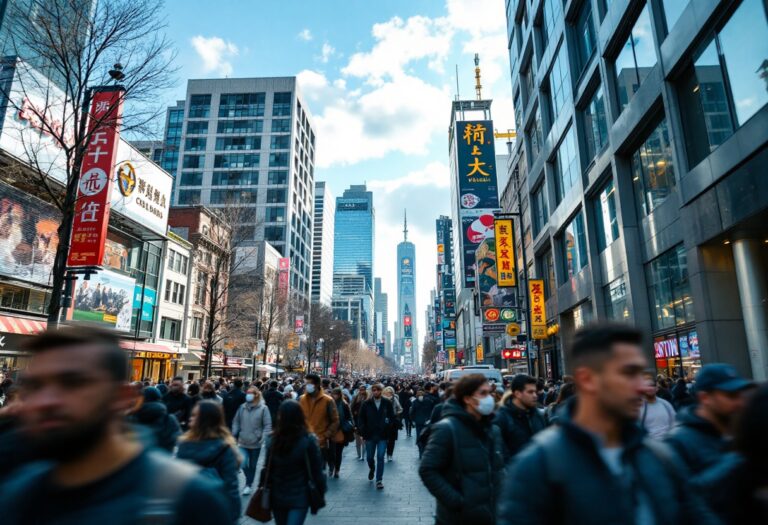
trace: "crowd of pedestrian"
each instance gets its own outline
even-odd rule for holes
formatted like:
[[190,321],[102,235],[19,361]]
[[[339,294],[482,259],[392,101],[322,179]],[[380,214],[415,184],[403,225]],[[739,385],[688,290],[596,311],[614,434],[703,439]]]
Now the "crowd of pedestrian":
[[242,378],[127,382],[127,355],[112,334],[89,329],[49,331],[30,339],[32,358],[20,384],[6,381],[1,386],[5,406],[0,410],[0,504],[4,523],[210,523],[236,523],[244,513],[262,519],[272,517],[278,525],[299,525],[324,506],[324,496],[341,472],[345,452],[367,463],[370,485],[383,491],[387,463],[397,460],[397,438],[410,438],[418,445],[419,459],[413,466],[436,503],[436,524],[709,524],[768,523],[768,389],[743,378],[728,364],[707,364],[694,377],[671,381],[648,370],[641,332],[622,324],[582,328],[568,347],[570,374],[555,382],[520,374],[498,384],[472,372],[451,383],[417,376],[327,378],[316,374],[249,381]]

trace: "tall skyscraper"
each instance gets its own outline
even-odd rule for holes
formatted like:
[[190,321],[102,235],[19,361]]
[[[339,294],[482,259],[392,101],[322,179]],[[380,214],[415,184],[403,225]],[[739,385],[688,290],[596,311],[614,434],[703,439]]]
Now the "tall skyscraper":
[[435,339],[438,349],[437,363],[441,366],[449,363],[451,354],[455,358],[457,347],[456,318],[456,292],[454,282],[454,256],[452,226],[451,217],[441,216],[436,221],[437,259],[436,315],[435,320],[438,325],[436,332]]
[[357,329],[353,329],[353,336],[364,340],[369,344],[374,344],[375,319],[373,299],[373,269],[375,214],[372,192],[368,191],[365,185],[351,185],[336,201],[334,228],[334,261],[332,305],[337,318],[344,320],[359,317],[360,321],[356,324],[350,321]]
[[389,340],[388,319],[388,294],[382,291],[382,279],[377,277],[374,281],[374,306],[376,318],[376,343],[382,356],[390,357],[391,351],[391,341]]
[[527,16],[525,1],[506,11],[517,139],[510,151],[510,181],[503,193],[503,210],[523,213],[523,223],[516,225],[517,254],[526,253],[529,266],[517,270],[542,280],[547,325],[558,328],[557,335],[537,341],[536,368],[540,375],[562,375],[562,351],[578,328],[592,320],[612,319],[636,325],[653,340],[647,355],[660,374],[692,377],[706,362],[726,361],[758,380],[768,379],[768,331],[767,278],[768,170],[768,8],[763,0],[609,2],[601,0],[570,5],[566,14],[561,1],[544,2],[540,24]]
[[416,286],[415,278],[416,268],[416,262],[415,245],[408,240],[407,214],[404,218],[404,240],[397,247],[397,272],[398,294],[398,318],[400,330],[397,336],[400,341],[399,348],[399,354],[395,356],[398,363],[405,372],[414,372],[418,366],[418,338],[416,320],[418,313],[415,294]]
[[325,181],[317,181],[315,185],[313,247],[311,301],[330,306],[333,288],[334,240],[335,201]]
[[266,240],[291,262],[290,286],[296,295],[308,301],[310,296],[312,228],[313,217],[315,138],[311,118],[294,77],[189,80],[184,105],[169,108],[165,143],[175,144],[178,136],[178,152],[167,146],[160,164],[169,171],[177,154],[174,204],[183,206],[201,204],[211,207],[242,206],[254,208],[252,222],[238,225],[236,233],[247,244]]

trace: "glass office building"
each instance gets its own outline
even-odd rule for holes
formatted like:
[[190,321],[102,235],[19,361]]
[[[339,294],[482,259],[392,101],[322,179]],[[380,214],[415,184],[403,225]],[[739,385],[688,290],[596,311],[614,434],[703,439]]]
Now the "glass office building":
[[661,374],[693,377],[706,362],[730,362],[745,374],[764,381],[768,375],[768,190],[768,9],[763,0],[725,0],[718,2],[675,0],[616,1],[506,0],[513,100],[518,136],[507,166],[511,178],[501,197],[505,211],[524,211],[516,238],[527,250],[528,276],[544,279],[548,324],[559,328],[557,335],[539,343],[536,364],[540,375],[561,375],[569,360],[560,352],[578,328],[591,320],[612,319],[634,323],[650,335],[647,356]]
[[418,365],[418,350],[417,313],[415,289],[416,284],[415,280],[416,270],[415,244],[407,240],[407,220],[404,226],[404,239],[397,247],[397,272],[398,294],[398,324],[399,332],[397,336],[401,342],[398,346],[399,354],[395,355],[396,362],[403,367],[404,371],[413,373]]

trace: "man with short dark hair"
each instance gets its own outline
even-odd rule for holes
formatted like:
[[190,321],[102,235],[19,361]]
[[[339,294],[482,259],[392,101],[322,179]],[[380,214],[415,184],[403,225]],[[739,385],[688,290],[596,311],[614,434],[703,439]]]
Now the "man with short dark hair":
[[658,524],[712,524],[718,521],[681,474],[673,454],[664,445],[644,436],[644,432],[636,423],[640,412],[645,385],[643,374],[647,361],[642,348],[642,334],[632,327],[618,324],[591,325],[576,333],[570,348],[570,363],[578,394],[560,413],[558,424],[538,434],[531,444],[518,454],[508,475],[499,510],[498,525],[533,524],[609,523]]
[[278,390],[278,382],[275,380],[270,380],[268,389],[264,392],[263,397],[272,418],[272,422],[276,422],[278,409],[284,398],[283,393]]
[[245,403],[246,395],[243,389],[243,380],[238,378],[233,381],[233,388],[223,396],[223,405],[227,426],[231,429],[234,418],[237,411],[242,404]]
[[384,387],[381,383],[376,383],[371,388],[371,397],[362,403],[358,419],[358,430],[365,441],[366,453],[369,469],[369,481],[373,481],[375,472],[377,489],[383,489],[384,460],[388,436],[395,424],[395,419],[393,403],[382,395]]
[[182,429],[186,429],[192,408],[194,407],[194,400],[184,392],[184,385],[182,377],[174,377],[171,383],[169,391],[163,397],[163,402],[166,406],[168,414],[175,416],[181,426]]
[[495,414],[493,423],[500,429],[504,444],[505,458],[507,462],[527,445],[535,434],[546,428],[545,420],[537,408],[537,379],[524,374],[516,374],[511,383],[511,390],[503,396],[501,408]]
[[136,391],[128,382],[128,357],[114,335],[80,326],[76,329],[51,330],[33,337],[26,348],[33,354],[23,375],[20,394],[24,405],[20,415],[20,430],[35,453],[36,462],[21,468],[0,490],[0,505],[3,525],[18,525],[32,523],[60,523],[129,525],[139,523],[172,524],[180,523],[207,524],[228,515],[229,504],[224,497],[222,484],[198,473],[199,469],[160,452],[143,448],[137,436],[126,430],[123,416],[136,400]]

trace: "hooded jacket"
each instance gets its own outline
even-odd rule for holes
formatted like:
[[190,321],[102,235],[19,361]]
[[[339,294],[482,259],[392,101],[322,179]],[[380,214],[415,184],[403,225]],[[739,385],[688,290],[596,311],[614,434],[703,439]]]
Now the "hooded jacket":
[[281,403],[285,398],[284,394],[275,388],[269,388],[264,392],[262,397],[268,408],[273,421],[275,421],[277,416],[277,412]]
[[307,459],[311,470],[312,478],[319,490],[325,494],[326,488],[326,478],[322,471],[322,464],[321,453],[316,441],[311,435],[306,435],[299,438],[296,444],[285,454],[278,454],[275,450],[274,443],[270,448],[261,473],[261,481],[264,482],[267,474],[267,465],[269,465],[269,476],[266,482],[270,489],[271,505],[275,508],[285,509],[290,508],[306,508],[310,506],[309,491],[308,487],[309,475],[307,468]]
[[233,420],[232,433],[237,440],[239,446],[248,449],[252,449],[261,448],[265,440],[266,436],[270,435],[272,431],[272,419],[269,411],[262,398],[256,405],[247,402],[241,405],[238,409]]
[[691,474],[695,475],[715,464],[731,449],[731,441],[723,436],[712,423],[702,418],[695,413],[695,407],[689,407],[678,413],[676,426],[672,429],[665,440],[674,450]]
[[425,425],[430,418],[434,405],[431,397],[423,396],[423,400],[419,400],[418,397],[411,403],[409,418],[417,425]]
[[230,519],[236,520],[239,518],[241,501],[238,482],[239,459],[232,447],[220,439],[198,441],[183,441],[179,443],[177,458],[187,460],[196,464],[205,469],[210,468],[215,470],[223,483],[225,492],[230,505]]
[[573,398],[564,408],[556,425],[536,435],[532,443],[517,455],[507,476],[499,508],[498,525],[548,524],[555,525],[635,525],[637,516],[636,497],[644,497],[657,525],[708,525],[720,523],[689,484],[675,455],[666,445],[645,437],[644,431],[631,421],[623,427],[621,460],[624,476],[615,476],[602,457],[598,438],[579,427],[571,420],[577,403]]
[[480,525],[491,525],[496,523],[496,509],[498,498],[501,492],[504,469],[501,437],[498,427],[491,425],[491,417],[484,417],[478,421],[455,400],[451,399],[443,404],[442,419],[431,427],[431,433],[419,467],[419,474],[424,484],[437,501],[437,523],[441,525],[465,524]]
[[138,410],[134,412],[130,419],[135,423],[148,428],[154,440],[155,445],[169,452],[172,451],[181,432],[180,426],[176,418],[168,413],[166,405],[160,401],[147,401],[145,400]]
[[508,397],[505,402],[496,413],[493,420],[494,425],[499,426],[504,443],[505,457],[507,461],[527,445],[535,434],[543,430],[547,426],[544,418],[537,409],[524,410],[513,404],[513,397]]

